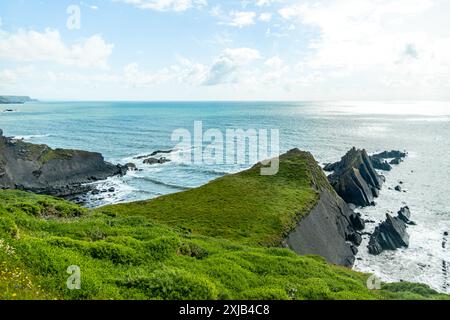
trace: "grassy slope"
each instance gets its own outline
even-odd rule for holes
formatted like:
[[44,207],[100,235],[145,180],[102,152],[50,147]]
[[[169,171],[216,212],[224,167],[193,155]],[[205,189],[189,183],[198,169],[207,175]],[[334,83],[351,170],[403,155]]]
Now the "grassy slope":
[[274,176],[261,176],[259,164],[249,170],[220,178],[202,187],[179,193],[161,197],[153,200],[112,206],[100,209],[99,211],[133,215],[143,215],[174,227],[184,228],[190,230],[195,234],[217,237],[238,241],[241,243],[273,246],[279,244],[286,234],[295,226],[296,222],[311,210],[318,201],[318,193],[311,185],[318,185],[327,186],[326,179],[310,153],[300,152],[284,155],[281,160],[279,173]]
[[[316,203],[318,195],[311,185],[329,186],[310,154],[300,153],[283,156],[279,175],[272,177],[260,177],[258,166],[243,173],[222,178],[201,188],[151,201],[117,206],[88,211],[76,205],[49,197],[16,191],[0,191],[0,299],[323,299],[446,298],[422,285],[404,283],[389,285],[380,291],[369,291],[365,285],[367,275],[327,264],[323,259],[317,257],[299,256],[287,249],[260,246],[278,244],[284,233]],[[67,268],[71,265],[80,265],[82,273],[82,290],[71,291],[66,288]]]
[[[387,299],[435,299],[448,297],[436,293],[425,286],[405,283],[386,286],[382,291],[370,291],[365,287],[366,275],[343,268],[329,265],[319,257],[299,256],[287,249],[254,247],[216,238],[192,235],[183,230],[168,227],[141,216],[112,215],[96,212],[90,212],[73,204],[49,197],[16,191],[0,191],[0,299]],[[73,291],[66,289],[67,269],[71,265],[81,266],[82,289]]]

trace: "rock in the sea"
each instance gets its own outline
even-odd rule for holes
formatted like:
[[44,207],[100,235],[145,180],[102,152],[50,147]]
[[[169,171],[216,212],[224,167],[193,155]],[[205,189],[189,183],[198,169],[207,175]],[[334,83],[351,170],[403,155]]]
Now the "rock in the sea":
[[162,154],[168,154],[173,152],[176,151],[171,149],[169,150],[160,150],[154,151],[151,155],[150,153],[150,157],[157,156],[155,155]]
[[108,190],[108,192],[112,192],[110,193],[115,192],[115,188],[114,187],[110,187]]
[[408,206],[404,206],[406,207],[401,208],[399,212],[398,210],[398,217],[406,223],[409,223],[410,221],[411,214],[410,210]]
[[391,150],[393,151],[385,151],[378,154],[373,155],[373,157],[383,158],[384,159],[401,158],[405,158],[407,155],[407,153],[396,150]]
[[94,187],[86,184],[94,181],[103,180],[116,175],[124,175],[127,171],[126,167],[105,162],[102,154],[78,150],[52,149],[45,145],[37,145],[0,135],[0,185],[0,189],[18,189],[41,194],[46,194],[61,197],[69,197],[91,191]]
[[402,189],[400,185],[399,185],[395,187],[395,191],[402,192]]
[[396,158],[392,159],[389,163],[389,164],[394,165],[399,165],[402,161],[402,159],[400,158]]
[[370,158],[372,162],[373,167],[376,169],[386,171],[390,171],[392,170],[392,166],[385,160],[381,158],[371,156]]
[[351,203],[363,207],[371,205],[374,201],[374,198],[378,196],[383,182],[382,176],[379,175],[374,168],[370,159],[366,151],[353,148],[342,158],[342,160],[334,165],[334,173],[328,177],[329,181],[338,194],[348,203]]
[[130,171],[136,171],[138,170],[136,165],[133,163],[128,163],[124,166]]
[[145,164],[153,165],[158,164],[163,164],[171,161],[171,160],[164,157],[159,158],[155,158],[151,157],[146,159],[142,162]]
[[370,254],[376,255],[380,254],[383,250],[395,250],[402,247],[409,247],[409,236],[406,230],[406,225],[404,221],[398,217],[393,217],[388,214],[386,220],[377,227],[376,227],[375,231],[371,236],[369,243],[368,249]]
[[[372,161],[376,169],[384,170],[388,171],[392,169],[392,165],[399,165],[407,155],[407,154],[408,153],[394,150],[392,151],[385,151],[371,156]],[[389,163],[385,160],[387,159],[391,159]],[[383,167],[385,168],[387,169],[383,169]]]

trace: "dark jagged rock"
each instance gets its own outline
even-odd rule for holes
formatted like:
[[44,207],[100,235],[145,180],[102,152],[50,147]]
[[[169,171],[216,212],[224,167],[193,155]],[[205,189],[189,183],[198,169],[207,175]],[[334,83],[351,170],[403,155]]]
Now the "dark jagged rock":
[[138,170],[135,164],[133,163],[128,163],[124,166],[130,171],[136,171]]
[[355,232],[355,233],[350,234],[348,237],[348,241],[352,242],[353,243],[358,246],[362,243],[362,236],[358,233]]
[[347,203],[351,203],[358,206],[369,206],[374,202],[374,198],[378,197],[382,184],[384,181],[380,175],[376,172],[368,155],[365,150],[357,150],[356,148],[352,148],[342,159],[342,160],[334,165],[334,173],[329,176],[328,178],[331,184],[336,191]]
[[169,150],[158,150],[153,152],[150,156],[151,157],[161,154],[169,154],[173,152],[174,151],[176,151],[171,149]]
[[149,158],[154,157],[158,155],[165,154],[169,154],[173,152],[177,151],[177,149],[171,149],[169,150],[159,150],[155,151],[150,154],[134,157],[135,160],[140,160]]
[[[394,150],[392,151],[385,151],[371,156],[372,162],[374,166],[376,169],[390,171],[392,168],[391,164],[392,165],[399,165],[407,155],[407,154],[408,153]],[[389,163],[385,160],[387,159],[391,159]],[[384,167],[385,169],[382,168]]]
[[406,223],[409,223],[410,221],[411,214],[410,210],[408,206],[404,206],[406,207],[401,208],[399,212],[398,210],[398,217]]
[[142,162],[145,164],[153,165],[158,164],[163,164],[171,161],[171,160],[164,157],[159,158],[155,158],[151,157],[146,159]]
[[386,171],[390,171],[392,170],[392,166],[385,160],[380,158],[375,157],[371,156],[373,157],[370,157],[372,164],[375,169]]
[[319,255],[326,258],[328,262],[339,265],[350,266],[354,264],[357,247],[361,243],[362,239],[358,231],[364,229],[365,223],[363,219],[351,209],[349,205],[339,196],[328,182],[320,167],[315,164],[315,159],[309,154],[295,149],[287,153],[297,153],[302,157],[310,159],[312,175],[322,182],[316,182],[312,185],[319,192],[320,196],[317,204],[297,225],[294,230],[290,232],[285,240],[285,245],[300,254],[312,254]]
[[93,187],[85,184],[92,182],[106,179],[111,176],[127,174],[127,167],[106,162],[101,154],[79,150],[53,149],[45,145],[36,145],[4,136],[0,129],[0,189],[17,189],[61,197],[69,197],[91,191]]
[[370,254],[376,255],[380,254],[383,250],[395,250],[402,247],[409,247],[409,236],[406,230],[406,225],[404,221],[399,217],[393,217],[388,214],[386,220],[377,227],[376,228],[370,239],[368,248]]
[[395,187],[395,191],[402,192],[402,189],[400,185],[399,185]]
[[389,163],[391,165],[399,165],[403,160],[400,158],[394,158],[396,159],[392,159]]
[[332,172],[334,171],[337,164],[338,163],[327,163],[326,165],[325,163],[323,170],[326,172]]

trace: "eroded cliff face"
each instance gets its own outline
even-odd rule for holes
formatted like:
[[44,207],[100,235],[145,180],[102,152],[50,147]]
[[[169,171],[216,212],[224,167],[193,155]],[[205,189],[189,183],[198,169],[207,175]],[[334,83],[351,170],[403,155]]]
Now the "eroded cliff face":
[[313,186],[319,194],[319,199],[317,203],[310,213],[298,222],[296,227],[289,233],[283,244],[301,255],[308,254],[318,255],[324,257],[329,263],[351,267],[354,263],[356,254],[358,251],[357,247],[361,244],[362,238],[359,231],[365,229],[365,223],[358,214],[354,212],[340,196],[335,192],[318,165],[311,169],[315,176],[320,176],[320,183],[314,182]]
[[37,193],[63,197],[86,192],[91,188],[83,184],[95,181],[105,179],[111,176],[125,174],[127,169],[121,166],[112,164],[105,162],[101,154],[78,150],[52,149],[45,145],[38,145],[29,143],[4,136],[0,129],[0,189],[17,189],[29,191]]

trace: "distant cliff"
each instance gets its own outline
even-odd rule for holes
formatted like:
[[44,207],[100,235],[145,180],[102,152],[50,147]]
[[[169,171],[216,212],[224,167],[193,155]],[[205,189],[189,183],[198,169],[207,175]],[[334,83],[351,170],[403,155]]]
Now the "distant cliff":
[[38,101],[27,96],[0,96],[0,104],[23,104],[29,102],[33,102]]
[[98,180],[102,180],[115,175],[122,175],[126,173],[127,169],[119,165],[115,165],[105,162],[101,154],[78,150],[56,149],[52,149],[45,145],[38,145],[3,136],[2,130],[0,128],[0,189],[17,189],[35,192],[41,194],[46,194],[64,197],[86,192],[90,189],[83,184]]

